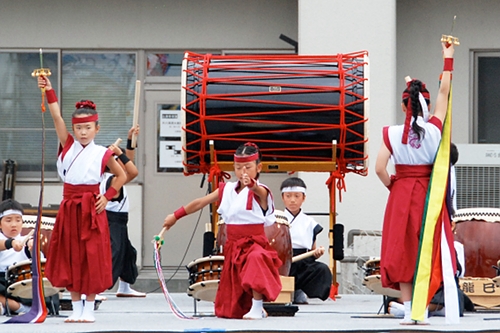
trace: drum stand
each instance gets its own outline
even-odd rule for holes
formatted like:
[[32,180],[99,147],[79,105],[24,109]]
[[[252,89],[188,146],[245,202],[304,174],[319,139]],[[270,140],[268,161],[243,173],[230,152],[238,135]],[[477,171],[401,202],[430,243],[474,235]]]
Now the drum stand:
[[215,313],[209,314],[205,314],[199,313],[198,315],[197,306],[197,302],[200,301],[195,298],[193,298],[193,308],[194,310],[193,317],[215,317]]
[[[306,172],[328,172],[332,173],[337,171],[336,156],[337,140],[332,140],[332,160],[330,161],[272,161],[262,161],[262,172],[297,172],[301,171]],[[330,192],[330,223],[329,234],[330,268],[332,272],[332,287],[337,286],[336,267],[336,260],[334,260],[334,229],[336,222],[335,191],[333,188]],[[211,166],[217,165],[221,171],[229,172],[234,170],[234,163],[232,162],[223,161],[215,163],[216,159],[216,154],[213,141],[209,142]],[[218,231],[218,215],[215,208],[215,204],[213,204],[212,225],[212,229],[215,235]],[[210,180],[212,182],[212,190],[218,189],[218,185],[216,177]]]

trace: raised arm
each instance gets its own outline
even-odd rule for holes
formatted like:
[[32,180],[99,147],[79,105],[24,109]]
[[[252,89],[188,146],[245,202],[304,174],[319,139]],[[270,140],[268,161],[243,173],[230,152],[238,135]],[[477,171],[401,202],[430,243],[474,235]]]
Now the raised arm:
[[38,86],[40,89],[45,88],[45,91],[50,112],[54,122],[54,124],[58,138],[62,146],[64,147],[69,134],[65,123],[60,111],[60,107],[58,103],[57,97],[54,90],[48,77],[38,76]]
[[443,52],[444,58],[444,67],[441,79],[439,90],[437,97],[435,106],[434,115],[440,119],[442,123],[446,116],[447,111],[448,107],[448,98],[450,90],[451,84],[451,72],[453,68],[453,62],[454,46],[453,44],[449,45],[442,43]]

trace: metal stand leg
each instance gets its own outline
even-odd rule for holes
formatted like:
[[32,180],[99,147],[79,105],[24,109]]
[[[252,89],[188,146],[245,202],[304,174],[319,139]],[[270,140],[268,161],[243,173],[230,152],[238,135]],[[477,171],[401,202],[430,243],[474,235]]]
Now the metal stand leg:
[[194,298],[193,297],[194,306],[193,304],[194,310],[194,315],[195,317],[198,316],[197,313],[197,302],[196,304],[197,300]]

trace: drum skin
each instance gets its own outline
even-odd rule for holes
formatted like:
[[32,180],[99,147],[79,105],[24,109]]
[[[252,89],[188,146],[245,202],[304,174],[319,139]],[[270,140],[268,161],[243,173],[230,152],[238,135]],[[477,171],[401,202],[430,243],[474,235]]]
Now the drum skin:
[[500,243],[498,235],[500,235],[500,221],[496,222],[489,222],[482,220],[470,220],[468,221],[460,221],[456,223],[455,234],[455,240],[463,244],[464,248],[465,262],[465,276],[476,277],[487,277],[492,278],[496,276],[496,270],[491,266],[496,266],[497,262],[500,258]]

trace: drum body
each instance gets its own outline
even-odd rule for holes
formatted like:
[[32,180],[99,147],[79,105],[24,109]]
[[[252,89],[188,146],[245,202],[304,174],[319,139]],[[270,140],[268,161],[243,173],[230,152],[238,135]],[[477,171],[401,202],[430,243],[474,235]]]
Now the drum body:
[[[41,241],[40,248],[43,254],[46,256],[48,255],[48,249],[52,232],[54,227],[55,222],[55,218],[43,216],[41,218],[40,230],[41,236]],[[37,219],[37,215],[23,215],[23,228],[21,234],[24,235],[28,234],[31,230],[35,228]]]
[[362,284],[374,292],[378,294],[385,295],[391,297],[397,298],[401,297],[401,292],[398,290],[387,288],[382,287],[380,269],[380,258],[375,258],[365,262],[364,268],[365,272],[365,276]]
[[[291,268],[293,253],[292,245],[288,221],[283,212],[275,209],[276,222],[274,224],[264,227],[265,232],[270,244],[277,252],[279,257],[283,264],[279,269],[279,274],[283,276],[288,276]],[[227,239],[226,226],[222,219],[218,224],[218,231],[216,241],[217,251],[223,255],[223,251],[224,245]]]
[[332,141],[337,140],[337,158],[342,158],[349,167],[365,168],[365,150],[367,127],[365,111],[367,101],[366,76],[368,63],[367,52],[326,56],[274,55],[217,56],[196,54],[187,52],[183,61],[181,102],[183,122],[183,148],[185,173],[207,172],[211,164],[209,142],[213,140],[217,161],[232,161],[234,151],[240,144],[250,141],[260,146],[264,161],[281,162],[298,162],[332,161]]
[[[25,260],[10,266],[7,272],[7,292],[13,296],[28,299],[32,298],[32,260]],[[64,289],[54,287],[45,276],[44,269],[46,261],[45,259],[41,259],[40,266],[41,264],[41,272],[44,289],[44,295],[48,297],[54,295],[60,291],[63,291]]]
[[224,256],[208,256],[193,261],[186,266],[189,273],[189,285],[187,292],[188,295],[198,300],[202,300],[214,302],[217,291],[224,260]]
[[224,256],[208,256],[193,261],[187,265],[187,267],[189,274],[189,281],[190,285],[201,282],[212,280],[219,280],[223,268]]
[[500,256],[500,243],[498,237],[500,234],[500,209],[494,208],[470,208],[466,209],[458,209],[452,220],[456,223],[455,228],[455,240],[463,244],[465,260],[465,276],[482,278],[483,277],[492,278],[496,276],[496,270],[491,266],[496,266]]

